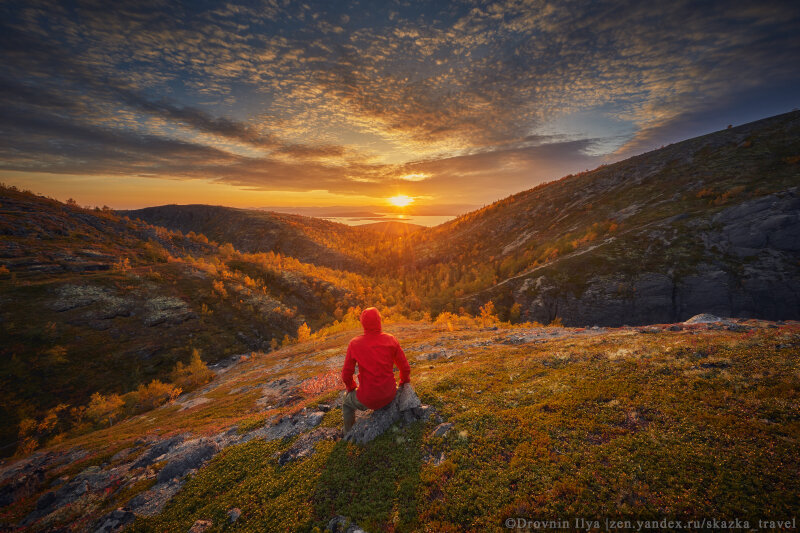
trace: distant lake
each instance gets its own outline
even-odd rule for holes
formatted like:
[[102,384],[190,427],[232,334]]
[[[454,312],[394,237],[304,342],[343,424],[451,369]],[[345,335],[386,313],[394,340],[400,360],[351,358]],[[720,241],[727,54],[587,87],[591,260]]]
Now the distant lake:
[[354,226],[378,222],[384,222],[393,221],[421,225],[430,227],[435,226],[456,218],[456,215],[446,216],[399,215],[394,213],[376,213],[376,216],[368,217],[319,217],[332,221]]

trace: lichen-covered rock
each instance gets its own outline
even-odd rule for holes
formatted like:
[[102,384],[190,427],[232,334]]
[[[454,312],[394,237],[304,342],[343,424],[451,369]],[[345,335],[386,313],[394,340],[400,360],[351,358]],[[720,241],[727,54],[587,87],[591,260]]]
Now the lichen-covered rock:
[[325,414],[321,411],[308,412],[304,410],[292,416],[281,418],[273,425],[265,426],[249,433],[242,438],[239,442],[246,442],[255,438],[259,438],[268,441],[286,437],[291,437],[315,427],[321,422]]
[[31,472],[23,474],[15,478],[8,484],[0,488],[0,507],[8,506],[25,497],[35,494],[45,481],[45,474],[44,469],[38,468]]
[[178,492],[183,485],[183,481],[175,482],[159,483],[148,490],[137,495],[128,502],[127,507],[137,515],[142,516],[153,516],[159,513],[170,499]]
[[696,324],[713,323],[722,322],[725,320],[710,313],[702,313],[693,316],[684,322],[686,324]]
[[213,457],[220,449],[219,444],[213,440],[208,438],[199,438],[182,444],[167,456],[167,464],[159,471],[157,479],[160,484],[176,478],[180,479],[186,476],[189,471],[198,469],[207,461]]
[[190,309],[187,303],[180,298],[168,296],[160,296],[149,299],[146,304],[146,313],[144,317],[144,325],[150,327],[164,323],[171,324],[178,324],[197,316]]
[[347,517],[343,516],[336,516],[328,522],[326,529],[326,533],[367,533]]
[[423,406],[410,384],[406,384],[399,389],[391,403],[380,409],[373,411],[369,416],[359,419],[351,429],[343,438],[349,441],[364,444],[373,440],[399,421],[406,423],[426,419],[430,415],[431,407]]
[[237,521],[241,515],[242,513],[240,509],[238,508],[233,508],[229,510],[228,510],[227,514],[229,522],[229,523],[233,523]]
[[446,436],[449,431],[454,427],[454,423],[441,423],[432,431],[431,436],[436,437],[442,437]]
[[322,440],[335,440],[341,438],[341,431],[335,428],[317,428],[308,433],[301,435],[295,443],[286,451],[278,456],[278,461],[281,466],[291,461],[309,456],[314,453],[316,443]]
[[95,526],[94,533],[116,533],[122,530],[135,519],[135,514],[123,508],[119,508],[105,515],[99,519]]
[[134,468],[145,467],[155,463],[158,458],[172,450],[182,443],[187,436],[182,434],[173,436],[155,443],[146,451],[142,455],[132,466]]
[[112,485],[116,478],[111,472],[102,470],[96,466],[92,466],[77,475],[69,482],[55,490],[47,492],[37,500],[36,507],[20,524],[24,526],[29,525],[57,510],[82,498],[94,492],[100,492]]

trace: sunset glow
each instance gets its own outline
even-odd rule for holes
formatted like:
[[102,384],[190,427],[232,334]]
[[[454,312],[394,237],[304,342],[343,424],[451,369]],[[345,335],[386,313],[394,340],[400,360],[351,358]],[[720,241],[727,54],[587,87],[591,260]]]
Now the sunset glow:
[[405,207],[409,205],[414,202],[414,199],[408,196],[404,195],[399,195],[387,199],[390,204],[396,207]]
[[620,1],[553,3],[494,1],[373,3],[368,9],[353,2],[269,2],[259,7],[237,0],[223,4],[195,2],[126,3],[124,9],[104,9],[93,4],[11,1],[0,6],[3,41],[0,45],[0,181],[66,200],[115,208],[191,202],[236,206],[366,206],[384,204],[387,191],[399,188],[410,198],[425,198],[425,205],[483,205],[537,185],[683,139],[796,108],[800,41],[793,37],[800,18],[800,4],[702,2],[651,4]]

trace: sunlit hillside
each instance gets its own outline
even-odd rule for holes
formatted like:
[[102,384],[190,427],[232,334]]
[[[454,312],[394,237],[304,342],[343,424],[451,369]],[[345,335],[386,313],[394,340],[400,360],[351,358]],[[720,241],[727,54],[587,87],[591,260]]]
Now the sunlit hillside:
[[253,350],[267,351],[357,315],[360,308],[375,304],[388,316],[427,319],[443,312],[472,317],[488,309],[512,324],[530,321],[581,326],[676,322],[701,312],[744,318],[790,319],[800,317],[800,225],[798,185],[800,181],[800,112],[793,112],[693,139],[585,173],[564,178],[515,195],[441,226],[402,233],[392,226],[353,227],[307,217],[210,206],[165,206],[126,213],[78,207],[7,187],[0,190],[0,284],[2,411],[0,454],[9,456],[24,443],[27,452],[82,424],[81,412],[94,393],[126,395],[154,381],[172,383],[175,364],[188,362],[195,348],[206,363]]
[[423,401],[434,408],[428,420],[392,429],[365,447],[340,441],[341,395],[338,373],[347,341],[359,331],[356,322],[269,353],[251,352],[229,366],[217,368],[212,382],[149,412],[112,424],[98,419],[93,432],[65,436],[56,444],[0,469],[1,522],[47,532],[63,526],[78,530],[127,525],[130,531],[186,531],[198,522],[219,531],[322,531],[335,516],[346,516],[367,531],[503,531],[505,521],[519,517],[606,516],[630,520],[667,517],[685,522],[711,516],[754,521],[768,509],[770,517],[794,516],[799,509],[797,392],[800,388],[800,324],[704,318],[693,323],[632,328],[572,328],[504,325],[489,313],[477,320],[444,316],[435,322],[389,322],[385,328],[399,338],[412,365],[412,383]]
[[42,422],[48,415],[56,419],[34,432],[37,441],[44,441],[80,422],[80,414],[70,412],[85,406],[94,392],[124,394],[155,379],[167,382],[177,361],[187,362],[193,349],[198,349],[207,363],[250,350],[268,350],[297,335],[304,323],[314,330],[346,315],[348,308],[384,298],[374,288],[380,284],[354,273],[308,264],[274,252],[242,254],[229,244],[210,243],[206,235],[176,231],[137,222],[109,211],[79,208],[11,188],[0,188],[0,318],[0,433],[1,455],[11,455],[21,441],[19,423],[27,418]]
[[[217,234],[246,249],[287,248],[286,242],[296,243],[304,260],[324,264],[331,257],[347,257],[357,264],[357,270],[401,282],[405,313],[476,312],[491,299],[500,316],[513,322],[532,320],[548,323],[558,318],[570,325],[620,325],[683,320],[705,310],[728,316],[772,318],[800,318],[800,299],[796,289],[800,273],[800,191],[800,112],[796,111],[677,143],[636,157],[537,186],[433,228],[425,228],[398,239],[397,233],[363,234],[360,229],[302,217],[227,209]],[[197,206],[166,206],[135,212],[149,222],[185,231],[213,229],[212,219],[194,213],[205,209],[216,214],[221,208]],[[272,228],[269,236],[258,239],[265,224]],[[316,247],[317,258],[308,256],[308,247]],[[292,229],[277,222],[292,220]]]
[[435,228],[413,234],[403,256],[411,260],[396,267],[410,291],[425,295],[433,310],[457,311],[461,306],[473,312],[490,299],[504,318],[549,322],[558,316],[569,325],[614,325],[677,321],[708,310],[726,316],[777,318],[800,318],[800,300],[797,293],[800,265],[800,110],[677,143],[651,152],[524,191]]

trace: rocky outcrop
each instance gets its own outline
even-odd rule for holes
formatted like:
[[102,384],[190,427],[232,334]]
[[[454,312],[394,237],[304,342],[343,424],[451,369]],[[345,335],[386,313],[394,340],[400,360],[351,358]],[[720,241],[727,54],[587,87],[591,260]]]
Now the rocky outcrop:
[[278,463],[282,466],[288,462],[308,457],[314,453],[316,444],[323,440],[338,440],[341,436],[341,431],[336,428],[318,428],[300,436],[294,444],[286,451],[278,456]]
[[[708,219],[692,222],[698,237],[698,256],[695,264],[664,264],[662,272],[637,270],[634,275],[624,268],[613,274],[589,273],[582,287],[576,287],[573,278],[555,275],[577,269],[569,260],[512,283],[514,301],[522,305],[525,318],[547,324],[558,316],[569,326],[595,325],[612,326],[680,322],[696,314],[706,312],[721,316],[775,320],[800,318],[800,196],[796,187],[787,191],[749,200],[723,210]],[[667,230],[654,231],[663,239]],[[605,272],[613,266],[605,264]],[[668,242],[666,250],[673,244]]]
[[150,489],[138,494],[128,502],[126,509],[132,511],[135,515],[142,516],[153,516],[159,513],[170,499],[178,492],[183,485],[184,481],[171,481],[167,483],[159,483]]
[[366,533],[365,531],[347,517],[339,515],[334,517],[329,521],[325,530],[325,533]]
[[105,515],[99,519],[94,528],[94,533],[116,533],[122,530],[135,519],[135,515],[131,511],[120,508],[113,511]]
[[239,442],[246,442],[258,438],[266,441],[270,441],[286,437],[291,437],[313,428],[321,422],[325,413],[322,411],[308,411],[304,409],[295,415],[283,417],[278,420],[263,427],[255,430],[243,436]]
[[35,494],[44,483],[45,479],[45,474],[44,469],[38,468],[30,472],[25,473],[15,478],[8,484],[0,488],[0,507],[8,506],[23,498]]
[[374,411],[369,415],[356,421],[355,425],[351,429],[343,438],[346,440],[361,444],[367,443],[375,439],[397,422],[408,423],[418,420],[426,420],[432,412],[432,407],[422,405],[414,390],[409,383],[400,388],[391,403],[384,407]]
[[20,524],[26,526],[47,515],[75,501],[92,492],[96,492],[109,487],[116,476],[112,472],[103,470],[95,465],[86,469],[64,485],[57,489],[47,492],[38,499],[34,510]]
[[201,438],[186,442],[176,448],[167,458],[167,464],[159,471],[157,479],[160,484],[175,479],[182,479],[188,473],[199,468],[220,450],[220,445],[208,438]]

